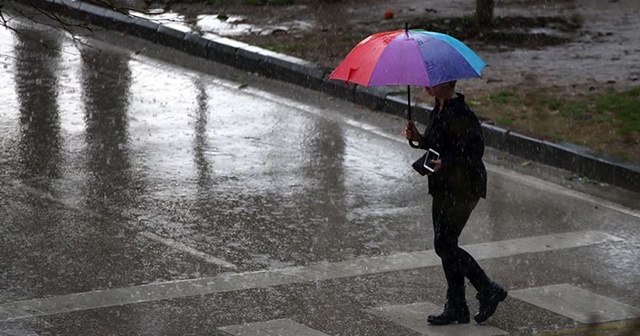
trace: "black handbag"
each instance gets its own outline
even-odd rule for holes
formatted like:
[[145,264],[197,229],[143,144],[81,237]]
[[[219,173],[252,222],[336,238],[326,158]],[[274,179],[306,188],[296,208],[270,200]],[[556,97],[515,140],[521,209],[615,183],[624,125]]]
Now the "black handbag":
[[412,164],[412,168],[416,171],[421,175],[423,176],[429,173],[429,169],[428,171],[424,166],[424,165],[428,152],[425,152],[421,157]]

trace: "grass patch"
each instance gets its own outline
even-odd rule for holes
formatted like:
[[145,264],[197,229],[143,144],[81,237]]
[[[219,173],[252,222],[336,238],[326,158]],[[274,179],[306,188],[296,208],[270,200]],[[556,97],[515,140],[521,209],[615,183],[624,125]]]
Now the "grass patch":
[[498,125],[523,134],[550,141],[566,141],[588,147],[594,151],[621,158],[625,160],[640,163],[640,86],[624,91],[607,91],[573,96],[555,88],[536,89],[533,93],[527,86],[515,86],[506,91],[475,98],[479,103],[472,107],[481,118],[494,121]]
[[640,132],[640,87],[637,87],[621,93],[615,92],[608,92],[600,97],[596,101],[596,107],[603,111],[613,113],[620,125],[619,130],[622,135],[626,135],[632,132]]
[[551,99],[548,104],[548,109],[553,111],[555,110],[559,110],[563,105],[563,103],[561,99]]
[[512,118],[502,117],[497,120],[497,121],[500,125],[507,126],[512,126],[515,124]]
[[288,43],[278,44],[272,44],[266,47],[270,50],[280,53],[290,55],[297,56],[301,55],[305,51],[312,47],[302,42],[300,43],[292,43],[286,44]]
[[511,104],[515,103],[520,100],[519,99],[516,94],[516,93],[508,91],[504,91],[490,96],[488,100],[493,101],[499,104]]
[[590,119],[591,117],[588,112],[588,105],[584,102],[572,102],[561,105],[559,108],[559,114],[563,117],[570,119],[577,120],[583,120]]

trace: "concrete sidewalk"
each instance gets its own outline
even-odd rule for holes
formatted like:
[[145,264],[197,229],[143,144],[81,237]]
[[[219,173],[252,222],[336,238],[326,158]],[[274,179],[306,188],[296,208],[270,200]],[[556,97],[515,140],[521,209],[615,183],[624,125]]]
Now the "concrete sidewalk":
[[[186,28],[178,29],[159,24],[146,19],[130,16],[120,12],[75,0],[34,0],[33,2],[54,13],[132,35],[203,58],[259,74],[266,77],[292,83],[306,88],[318,91],[365,106],[371,109],[399,116],[405,116],[407,101],[405,97],[395,96],[392,89],[382,87],[376,88],[366,88],[358,86],[348,86],[343,83],[328,80],[331,69],[300,59],[267,50],[230,39],[209,34],[203,36]],[[489,122],[483,122],[486,145],[526,159],[570,171],[587,178],[640,193],[640,165],[624,162],[594,154],[589,150],[573,144],[560,144],[531,138],[496,126]],[[413,114],[419,123],[425,124],[427,113],[418,113],[428,110],[430,106],[412,105]]]

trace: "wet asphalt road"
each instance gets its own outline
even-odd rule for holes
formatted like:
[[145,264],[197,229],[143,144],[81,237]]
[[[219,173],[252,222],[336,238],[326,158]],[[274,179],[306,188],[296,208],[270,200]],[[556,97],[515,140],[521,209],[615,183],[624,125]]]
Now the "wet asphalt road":
[[[432,249],[426,181],[412,171],[409,164],[420,155],[402,139],[403,121],[319,94],[264,79],[115,34],[97,33],[98,39],[79,43],[41,26],[18,26],[19,35],[0,28],[0,317],[0,335],[279,335],[260,325],[254,334],[227,327],[252,322],[289,320],[327,335],[421,335],[418,331],[370,312],[373,308],[428,302],[439,305],[443,302],[443,275],[436,261],[414,266],[409,257]],[[584,192],[558,184],[564,174],[547,167],[520,164],[516,159],[488,148],[489,195],[476,209],[460,242],[474,247],[489,275],[513,291],[564,284],[599,295],[633,308],[640,308],[640,196],[605,186],[576,186]],[[508,298],[488,324],[512,335],[583,326],[581,322],[515,296]],[[469,287],[468,298],[474,309],[474,293]],[[611,321],[628,320],[622,312]],[[586,301],[597,312],[598,301]],[[527,247],[533,242],[543,241],[540,247]],[[297,331],[296,335],[321,335]],[[358,269],[357,260],[367,261]]]

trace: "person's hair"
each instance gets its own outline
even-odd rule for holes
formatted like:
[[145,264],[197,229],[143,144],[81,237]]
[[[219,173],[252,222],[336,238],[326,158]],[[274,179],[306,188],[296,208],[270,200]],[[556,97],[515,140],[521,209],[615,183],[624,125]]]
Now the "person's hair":
[[444,87],[448,88],[452,90],[455,90],[455,87],[457,83],[457,80],[453,80],[453,81],[446,82],[433,86],[426,86],[427,89],[432,89],[436,86]]

